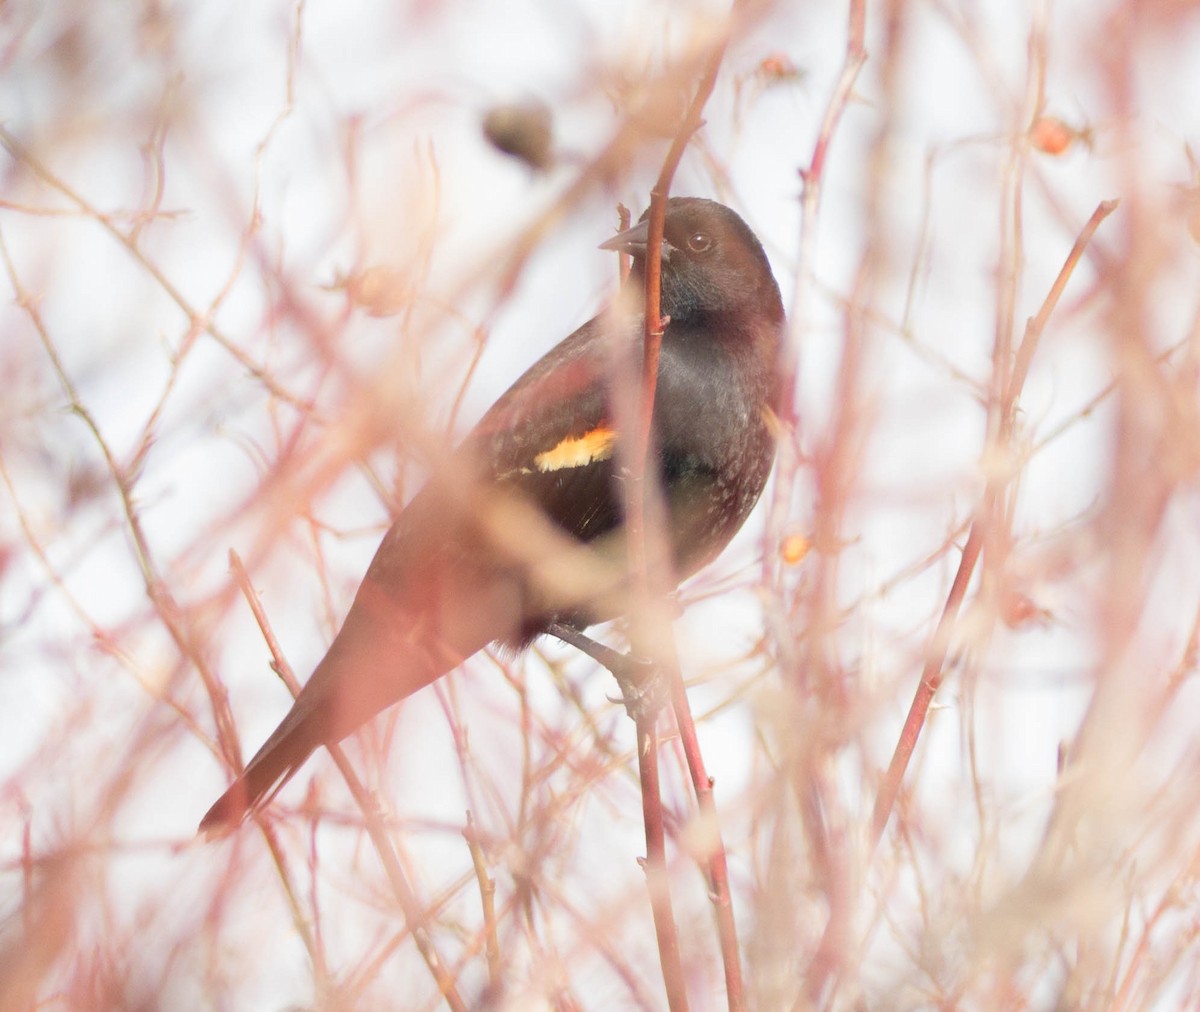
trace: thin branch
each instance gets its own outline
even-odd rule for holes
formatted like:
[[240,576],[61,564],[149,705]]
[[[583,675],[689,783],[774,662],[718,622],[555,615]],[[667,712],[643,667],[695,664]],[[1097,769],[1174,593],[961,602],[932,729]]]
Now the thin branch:
[[[401,866],[375,798],[361,782],[340,745],[329,742],[326,746],[363,817],[363,824],[379,857],[405,918],[406,925],[442,996],[454,1012],[465,1012],[468,1007],[459,994],[455,983],[429,934],[429,912],[413,891]],[[294,697],[300,694],[300,686],[273,633],[267,616],[237,553],[231,550],[229,554],[231,569],[272,654],[272,666]],[[269,818],[256,811],[253,818],[270,842],[272,836]]]
[[657,735],[654,727],[655,717],[638,724],[637,732],[639,769],[647,851],[645,871],[665,988],[671,1012],[687,1012],[688,1003],[667,873],[663,811],[659,780]]
[[[664,589],[670,585],[669,560],[666,556],[661,496],[655,474],[647,474],[646,461],[650,442],[662,336],[668,321],[661,317],[661,250],[667,202],[673,177],[690,139],[702,124],[702,112],[713,91],[728,42],[728,34],[723,34],[714,46],[682,124],[674,138],[651,193],[645,272],[644,341],[638,428],[631,445],[625,451],[628,470],[626,521],[630,569],[634,579],[638,615],[655,615],[654,602],[663,600]],[[713,827],[718,826],[712,794],[712,782],[706,773],[670,629],[663,628],[659,648],[648,653],[670,681],[673,709],[696,792],[700,818]],[[715,829],[706,863],[720,940],[729,1008],[737,1012],[745,1008],[744,986],[724,848],[719,831]],[[644,622],[634,622],[634,650],[648,641]],[[661,949],[664,937],[660,928],[660,950],[665,973],[672,954]],[[730,30],[745,5],[735,2],[730,18]],[[652,831],[647,814],[648,841]],[[650,812],[644,795],[644,811]],[[656,908],[656,926],[661,914]]]
[[[944,678],[944,666],[956,620],[984,544],[987,522],[1012,476],[1006,471],[990,478],[968,536],[951,588],[929,647],[919,683],[891,760],[875,802],[872,823],[871,848],[877,846],[892,810],[932,701]],[[1116,201],[1106,201],[1099,204],[1081,231],[1038,312],[1029,322],[1018,350],[1010,384],[1004,394],[1003,426],[998,441],[1000,446],[1007,446],[1011,438],[1016,406],[1040,337],[1084,251],[1099,226],[1116,208]]]
[[118,227],[115,218],[96,207],[25,148],[4,126],[0,124],[0,143],[14,159],[24,164],[42,181],[60,193],[105,229],[117,241],[158,284],[189,320],[206,332],[273,395],[306,413],[314,414],[314,405],[280,386],[266,369],[255,362],[205,314],[194,308],[182,293],[157,265],[144,254],[133,237]]
[[500,952],[498,940],[495,904],[495,882],[488,873],[485,859],[473,818],[468,811],[467,824],[463,831],[463,836],[467,843],[479,889],[484,922],[483,929],[486,941],[486,951],[490,988],[497,989],[502,985]]

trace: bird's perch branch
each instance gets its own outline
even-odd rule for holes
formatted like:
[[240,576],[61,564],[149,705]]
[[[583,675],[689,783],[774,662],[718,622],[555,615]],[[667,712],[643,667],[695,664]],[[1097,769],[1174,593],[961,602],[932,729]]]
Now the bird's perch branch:
[[[646,461],[650,443],[662,337],[667,323],[661,316],[661,255],[667,202],[672,181],[689,141],[702,124],[702,112],[714,89],[728,41],[727,32],[717,42],[707,60],[694,97],[667,154],[652,192],[649,210],[645,282],[643,367],[638,431],[629,452],[630,492],[627,502],[630,565],[634,578],[638,614],[653,614],[652,603],[662,600],[669,578],[661,523],[653,523],[653,531],[647,531],[647,517],[656,522],[662,510],[654,475],[646,476]],[[672,704],[697,799],[700,816],[708,825],[717,826],[711,779],[707,774],[671,636],[663,635],[661,648],[650,653],[670,680]],[[728,1006],[732,1011],[746,1008],[738,941],[730,894],[726,856],[719,832],[714,832],[707,860],[707,872],[716,913],[726,983]],[[670,994],[672,974],[668,967],[678,962],[678,952],[660,944],[660,953],[672,1008],[684,996]],[[649,842],[653,804],[644,798]],[[671,915],[663,878],[666,910],[656,912],[656,925],[660,914]],[[731,17],[731,29],[742,5],[735,3]],[[657,762],[653,753],[642,760],[643,766]],[[646,640],[635,627],[635,645]]]

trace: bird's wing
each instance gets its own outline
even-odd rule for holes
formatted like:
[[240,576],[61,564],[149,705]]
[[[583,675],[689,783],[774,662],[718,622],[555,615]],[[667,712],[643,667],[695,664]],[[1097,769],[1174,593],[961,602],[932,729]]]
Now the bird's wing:
[[[614,468],[618,437],[608,394],[609,340],[605,330],[608,321],[601,315],[582,326],[520,377],[483,417],[464,445],[464,450],[497,486],[522,494],[563,530],[587,542],[614,528],[621,520],[619,489],[614,488]],[[622,325],[621,339],[634,328]]]

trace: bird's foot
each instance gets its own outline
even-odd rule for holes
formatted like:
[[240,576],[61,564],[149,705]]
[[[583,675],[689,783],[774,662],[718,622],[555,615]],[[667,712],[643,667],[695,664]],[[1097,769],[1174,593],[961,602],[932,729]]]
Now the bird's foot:
[[639,727],[647,726],[653,727],[659,713],[667,702],[669,691],[668,683],[661,670],[650,658],[628,654],[620,655],[621,663],[609,669],[616,679],[622,694],[621,699],[613,700],[623,703],[629,715]]
[[554,623],[546,630],[549,634],[577,648],[612,673],[621,691],[621,696],[613,701],[623,703],[629,715],[639,727],[653,726],[668,697],[669,687],[667,680],[652,659],[631,654],[625,654],[592,639],[573,627],[562,623]]

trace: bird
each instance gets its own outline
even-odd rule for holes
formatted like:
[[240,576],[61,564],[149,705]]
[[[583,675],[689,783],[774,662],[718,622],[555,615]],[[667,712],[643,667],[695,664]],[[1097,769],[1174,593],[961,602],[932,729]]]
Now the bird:
[[682,582],[713,560],[740,529],[759,498],[774,464],[784,315],[780,291],[761,242],[734,209],[697,196],[668,199],[661,248],[649,250],[649,213],[599,246],[630,255],[630,270],[612,307],[582,325],[527,370],[489,409],[438,471],[400,512],[375,553],[340,630],[280,724],[204,817],[199,830],[207,836],[223,834],[266,805],[317,748],[339,741],[377,714],[436,680],[491,643],[518,650],[549,631],[575,630],[621,616],[629,587],[622,452],[612,382],[614,352],[641,355],[647,260],[659,256],[663,331],[646,468],[655,468],[665,510],[664,526],[671,577]]

